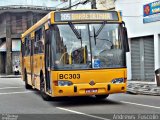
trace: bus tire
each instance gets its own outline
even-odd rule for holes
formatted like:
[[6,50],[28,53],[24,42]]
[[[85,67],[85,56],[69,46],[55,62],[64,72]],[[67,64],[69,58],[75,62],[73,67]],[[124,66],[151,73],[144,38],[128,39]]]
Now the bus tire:
[[95,95],[96,97],[96,99],[102,100],[107,98],[109,95],[109,94],[105,95]]
[[32,89],[32,85],[31,87],[28,83],[27,73],[25,69],[24,79],[25,85],[26,90],[27,89]]
[[52,100],[51,99],[51,97],[45,93],[45,83],[43,75],[40,75],[40,93],[43,99],[43,100],[48,101]]

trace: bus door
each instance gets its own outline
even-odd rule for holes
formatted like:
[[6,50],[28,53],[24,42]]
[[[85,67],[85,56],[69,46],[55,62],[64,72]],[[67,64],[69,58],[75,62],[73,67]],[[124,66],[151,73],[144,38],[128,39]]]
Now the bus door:
[[34,69],[34,63],[35,65],[34,60],[34,40],[32,38],[31,43],[31,74],[32,86],[34,87],[35,86],[35,82]]
[[51,36],[51,31],[48,29],[49,30],[45,31],[45,78],[46,82],[45,80],[46,84],[46,91],[50,92],[48,91],[50,91],[50,79],[51,75],[50,77],[51,62],[51,44],[50,40]]

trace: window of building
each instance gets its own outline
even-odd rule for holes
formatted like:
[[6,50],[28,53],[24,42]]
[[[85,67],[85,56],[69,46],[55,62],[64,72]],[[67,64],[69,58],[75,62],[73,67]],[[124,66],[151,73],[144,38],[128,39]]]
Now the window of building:
[[23,16],[20,15],[16,16],[16,26],[17,28],[21,28],[22,26],[22,17]]

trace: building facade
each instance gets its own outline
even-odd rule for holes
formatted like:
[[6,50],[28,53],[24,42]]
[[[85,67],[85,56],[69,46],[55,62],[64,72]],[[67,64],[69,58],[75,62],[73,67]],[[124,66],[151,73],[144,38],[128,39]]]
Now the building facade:
[[[115,0],[95,0],[97,10],[98,9],[113,10],[115,9]],[[80,4],[74,7],[71,8],[73,9],[91,9],[92,3],[91,4],[92,0],[91,0],[89,1],[88,2],[84,4]],[[80,2],[80,0],[71,0],[71,5],[73,5],[79,2]],[[81,0],[81,1],[85,1],[86,0]]]
[[40,19],[44,16],[50,11],[53,10],[60,5],[62,7],[63,2],[67,2],[65,1],[51,0],[20,0],[22,1],[16,0],[12,1],[8,0],[4,0],[0,2],[0,74],[4,73],[7,74],[12,74],[14,70],[15,67],[18,66],[20,70],[20,55],[21,43],[20,38],[22,33],[25,31]]
[[115,8],[115,0],[97,0],[97,8],[100,9],[114,10]]
[[140,0],[116,0],[115,5],[116,10],[120,10],[122,13],[122,17],[126,24],[126,26],[128,30],[128,34],[130,46],[130,51],[127,55],[128,78],[128,79],[134,81],[138,81],[154,83],[156,82],[155,77],[155,70],[159,68],[160,68],[160,17],[160,0],[152,0],[148,1],[144,0],[138,1]]

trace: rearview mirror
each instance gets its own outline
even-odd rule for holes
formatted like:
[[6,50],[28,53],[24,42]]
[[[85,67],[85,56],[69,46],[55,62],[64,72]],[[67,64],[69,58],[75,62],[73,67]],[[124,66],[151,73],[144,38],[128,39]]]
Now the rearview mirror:
[[129,48],[128,39],[127,28],[125,27],[123,27],[123,36],[124,46],[125,52],[129,52],[130,51]]

